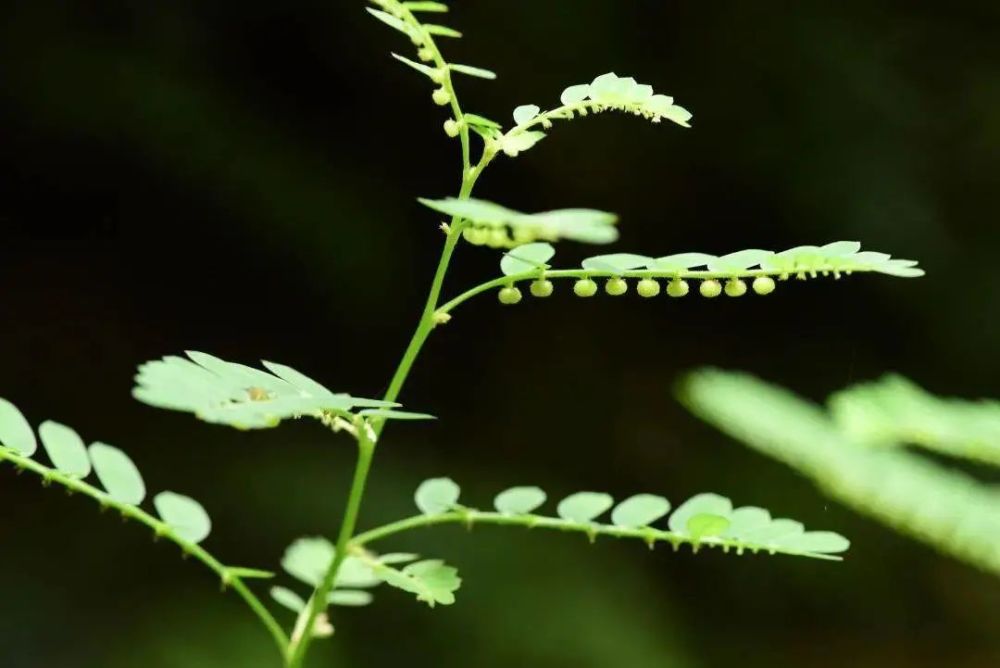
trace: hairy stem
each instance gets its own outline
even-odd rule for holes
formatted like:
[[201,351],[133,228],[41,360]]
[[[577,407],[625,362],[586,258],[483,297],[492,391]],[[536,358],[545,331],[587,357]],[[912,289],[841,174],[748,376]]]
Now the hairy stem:
[[102,507],[115,509],[124,517],[135,520],[151,529],[157,537],[163,537],[178,545],[185,553],[193,557],[215,573],[225,587],[231,587],[257,616],[271,634],[283,657],[288,643],[288,637],[280,625],[259,599],[233,571],[201,547],[178,536],[170,526],[138,507],[118,502],[99,489],[79,479],[49,468],[29,458],[21,456],[7,448],[0,446],[0,461],[6,460],[22,470],[27,470],[42,477],[46,483],[55,482],[68,490],[82,494],[97,501]]
[[358,427],[358,457],[336,546],[334,559],[323,580],[310,599],[310,607],[302,625],[303,631],[300,637],[292,640],[289,648],[287,665],[291,668],[299,668],[302,664],[313,636],[312,632],[317,618],[328,608],[328,597],[334,586],[337,573],[347,554],[349,544],[354,532],[375,447],[375,442],[367,432],[367,426],[363,424]]

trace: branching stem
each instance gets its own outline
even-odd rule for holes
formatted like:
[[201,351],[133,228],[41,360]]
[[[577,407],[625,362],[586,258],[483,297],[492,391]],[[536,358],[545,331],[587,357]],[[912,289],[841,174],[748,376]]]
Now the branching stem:
[[71,491],[82,494],[98,502],[102,507],[115,509],[124,517],[135,520],[151,529],[157,537],[162,537],[176,544],[187,554],[193,557],[215,573],[224,587],[231,587],[246,603],[269,631],[283,656],[289,641],[287,634],[260,600],[246,585],[234,569],[226,566],[201,547],[178,536],[169,525],[135,506],[118,502],[99,489],[79,479],[49,468],[29,458],[20,455],[0,445],[0,461],[6,460],[20,469],[30,471],[48,482],[54,482]]

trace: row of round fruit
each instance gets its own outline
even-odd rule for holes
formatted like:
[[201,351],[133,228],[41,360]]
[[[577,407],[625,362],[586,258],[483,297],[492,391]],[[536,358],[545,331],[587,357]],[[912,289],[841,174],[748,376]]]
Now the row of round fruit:
[[[748,292],[747,284],[741,279],[731,279],[726,281],[724,287],[717,279],[702,280],[699,286],[699,293],[706,298],[714,298],[724,293],[731,297],[740,297]],[[638,281],[636,291],[641,297],[650,298],[657,296],[661,290],[660,282],[650,278],[645,278]],[[574,285],[574,292],[577,296],[586,298],[595,296],[599,289],[597,283],[589,278],[580,278]],[[542,298],[551,296],[554,290],[553,283],[545,278],[541,278],[532,282],[529,289],[532,296]],[[507,285],[500,290],[498,296],[500,303],[509,305],[518,304],[522,299],[522,293],[515,285]],[[625,279],[614,277],[605,282],[605,292],[612,296],[620,296],[628,292],[628,284]],[[764,276],[753,279],[752,288],[757,295],[767,295],[774,291],[776,285],[772,278]],[[690,290],[687,281],[675,278],[667,284],[666,292],[669,297],[685,297]]]

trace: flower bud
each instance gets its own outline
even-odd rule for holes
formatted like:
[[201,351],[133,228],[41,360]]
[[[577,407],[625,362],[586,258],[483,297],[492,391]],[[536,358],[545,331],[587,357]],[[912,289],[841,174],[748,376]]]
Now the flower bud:
[[461,128],[460,124],[456,120],[452,119],[448,119],[444,124],[444,130],[448,137],[455,138],[460,134]]

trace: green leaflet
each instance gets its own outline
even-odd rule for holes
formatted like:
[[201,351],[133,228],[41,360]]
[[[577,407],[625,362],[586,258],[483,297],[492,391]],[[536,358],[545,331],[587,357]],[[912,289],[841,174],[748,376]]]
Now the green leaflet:
[[369,591],[344,589],[342,590],[336,590],[330,593],[328,600],[331,605],[351,607],[361,607],[369,605],[373,600],[373,596]]
[[56,469],[69,476],[80,478],[85,478],[91,473],[91,462],[84,442],[76,432],[67,426],[51,421],[47,421],[39,427],[38,433],[46,452]]
[[402,5],[410,11],[415,12],[442,13],[449,11],[448,5],[440,2],[422,1],[411,1],[409,2],[403,2]]
[[269,591],[271,598],[282,606],[297,614],[301,613],[306,608],[306,603],[299,594],[287,588],[279,586],[273,586]]
[[162,492],[154,498],[154,505],[161,519],[172,528],[178,536],[187,541],[196,544],[201,542],[210,535],[212,526],[210,518],[204,508],[196,501],[189,497],[170,492]]
[[414,499],[417,506],[423,514],[430,515],[439,514],[450,510],[456,506],[460,495],[460,488],[455,482],[448,478],[436,478],[423,481],[416,491]]
[[442,76],[440,70],[415,61],[395,53],[391,53],[392,57],[431,79],[437,83],[440,83]]
[[0,445],[7,447],[24,456],[30,457],[37,451],[37,441],[33,430],[20,411],[12,404],[0,397]]
[[541,108],[536,105],[523,105],[516,108],[513,113],[513,118],[516,124],[519,125],[526,123],[536,117],[541,112]]
[[489,80],[495,80],[497,77],[496,73],[490,70],[482,68],[466,65],[452,63],[448,65],[450,70],[473,77]]
[[563,499],[558,505],[557,512],[561,518],[576,523],[588,523],[611,508],[614,502],[611,496],[603,493],[587,492],[578,492]]
[[524,486],[507,489],[496,496],[494,503],[496,510],[502,514],[513,515],[529,514],[545,503],[547,497],[545,492],[537,487]]
[[[690,376],[682,386],[682,400],[694,413],[749,446],[783,462],[811,478],[828,495],[903,532],[967,562],[1000,575],[1000,498],[994,489],[961,472],[944,467],[904,450],[859,441],[851,426],[846,429],[821,408],[785,390],[744,374],[705,369]],[[800,533],[795,525],[780,523],[776,529],[761,526],[747,533],[787,546],[839,546],[842,539],[824,532]],[[755,514],[740,521],[760,524],[762,515],[758,509]],[[786,532],[782,538],[773,535],[779,528]]]
[[142,477],[132,460],[121,450],[102,443],[94,443],[89,447],[89,452],[94,471],[110,497],[119,503],[136,506],[142,503],[146,494],[146,488]]
[[306,537],[294,541],[286,550],[281,563],[282,568],[291,576],[313,587],[318,587],[334,558],[334,545],[325,538],[317,537]]
[[456,569],[439,560],[425,560],[407,565],[401,571],[381,564],[374,571],[389,585],[416,595],[418,600],[426,603],[433,608],[436,604],[450,605],[455,602],[454,592],[459,589],[461,582]]
[[555,255],[555,250],[550,244],[543,242],[535,242],[516,247],[505,254],[501,260],[501,270],[504,275],[514,275],[548,268],[547,262]]
[[[354,397],[345,393],[334,393],[316,381],[287,366],[264,361],[267,371],[223,360],[207,354],[191,351],[186,358],[170,356],[140,365],[133,394],[136,399],[156,407],[192,413],[204,421],[245,429],[275,428],[283,420],[301,417],[325,418],[331,416],[353,417],[352,411],[359,408],[395,408],[399,404],[371,399]],[[414,414],[401,414],[413,419]],[[381,417],[400,417],[395,414]]]
[[611,518],[614,525],[629,528],[638,528],[651,525],[668,514],[671,508],[669,501],[661,496],[646,494],[640,494],[631,497],[620,503],[613,509]]
[[[434,210],[488,230],[502,227],[504,241],[495,246],[516,246],[535,241],[556,241],[563,239],[578,241],[583,243],[604,244],[617,240],[616,215],[607,212],[580,208],[558,210],[531,214],[525,214],[491,202],[475,199],[461,199],[449,198],[440,200],[419,199],[421,203]],[[507,237],[508,228],[512,238]]]

